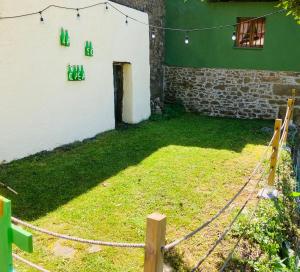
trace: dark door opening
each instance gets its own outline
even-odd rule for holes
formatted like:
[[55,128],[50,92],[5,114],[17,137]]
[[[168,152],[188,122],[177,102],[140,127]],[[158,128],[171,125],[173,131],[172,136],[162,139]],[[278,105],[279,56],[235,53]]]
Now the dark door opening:
[[123,121],[123,116],[122,118],[123,110],[123,97],[124,93],[123,82],[123,65],[119,63],[115,63],[113,64],[114,84],[114,90],[115,110],[115,119],[116,125],[122,123]]

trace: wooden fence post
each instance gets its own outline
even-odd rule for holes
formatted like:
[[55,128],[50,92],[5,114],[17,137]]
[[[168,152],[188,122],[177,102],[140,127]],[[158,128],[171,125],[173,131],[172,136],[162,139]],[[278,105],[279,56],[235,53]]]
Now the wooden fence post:
[[161,248],[165,245],[166,225],[166,216],[156,213],[148,215],[147,220],[146,241],[145,248],[144,272],[163,272],[163,253]]
[[294,109],[296,98],[295,100],[296,93],[296,89],[292,89],[292,101],[293,99],[292,104],[291,115],[290,119],[292,123],[293,121]]
[[288,110],[287,117],[287,122],[284,129],[283,133],[284,137],[283,139],[283,143],[286,143],[288,135],[288,133],[290,122],[292,116],[293,100],[294,99],[288,99],[287,106],[287,112]]
[[272,152],[270,164],[270,171],[268,179],[268,185],[273,187],[275,183],[276,168],[277,164],[279,149],[279,145],[281,133],[282,120],[280,119],[276,119],[274,129],[274,135],[275,133],[274,139],[272,143]]

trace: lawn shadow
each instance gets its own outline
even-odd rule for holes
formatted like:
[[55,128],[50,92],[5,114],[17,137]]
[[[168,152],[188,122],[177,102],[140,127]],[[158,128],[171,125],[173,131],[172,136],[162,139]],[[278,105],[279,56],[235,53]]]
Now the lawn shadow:
[[194,114],[183,114],[182,116],[169,120],[147,121],[135,126],[126,126],[119,130],[103,133],[92,139],[58,148],[51,152],[45,152],[5,165],[0,165],[0,181],[10,186],[20,194],[15,195],[0,187],[0,194],[12,200],[13,206],[13,214],[25,220],[34,220],[54,210],[80,195],[85,193],[105,180],[115,175],[128,167],[136,165],[161,148],[171,145],[198,147],[205,148],[230,150],[234,152],[241,152],[246,144],[265,145],[271,135],[261,131],[262,127],[272,127],[273,123],[269,121],[249,120],[239,120],[235,119],[206,117]]
[[164,253],[164,261],[166,265],[166,266],[172,268],[169,270],[173,271],[180,272],[190,272],[192,271],[192,267],[190,267],[185,263],[184,258],[184,254],[180,252],[176,248]]

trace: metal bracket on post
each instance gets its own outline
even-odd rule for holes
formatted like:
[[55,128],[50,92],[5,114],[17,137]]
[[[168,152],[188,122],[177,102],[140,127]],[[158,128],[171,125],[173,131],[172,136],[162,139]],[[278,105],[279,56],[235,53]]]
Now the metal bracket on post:
[[275,178],[278,159],[279,151],[279,146],[281,134],[282,119],[276,119],[274,129],[274,138],[272,144],[272,152],[270,164],[270,172],[268,178],[268,185],[267,187],[262,189],[258,194],[259,197],[269,199],[278,197],[278,191],[274,188],[275,182]]
[[12,248],[12,244],[16,245],[22,250],[31,253],[33,250],[33,246],[32,235],[29,233],[11,223],[11,201],[4,198],[0,197],[0,238],[1,236],[0,243],[0,272],[10,272],[14,271],[13,266]]

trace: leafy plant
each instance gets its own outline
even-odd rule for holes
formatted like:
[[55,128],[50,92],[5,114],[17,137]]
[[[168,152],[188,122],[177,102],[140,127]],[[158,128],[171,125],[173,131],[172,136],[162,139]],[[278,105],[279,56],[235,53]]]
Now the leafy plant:
[[285,9],[287,11],[287,15],[290,15],[294,17],[298,24],[300,24],[300,0],[281,0],[279,4],[278,3],[278,7]]
[[242,264],[247,266],[252,271],[288,271],[286,272],[298,271],[296,267],[297,257],[296,246],[298,237],[297,224],[298,220],[297,205],[294,198],[300,196],[300,193],[292,192],[295,184],[292,167],[292,161],[290,153],[282,151],[282,161],[278,170],[278,176],[277,187],[281,194],[279,198],[272,201],[268,200],[262,200],[256,212],[255,218],[249,223],[247,214],[240,219],[234,231],[233,236],[238,237],[243,235],[243,239],[245,246],[255,248],[260,253],[255,256],[248,256],[244,254],[243,249],[239,251],[236,258],[232,260],[231,268],[238,267]]

